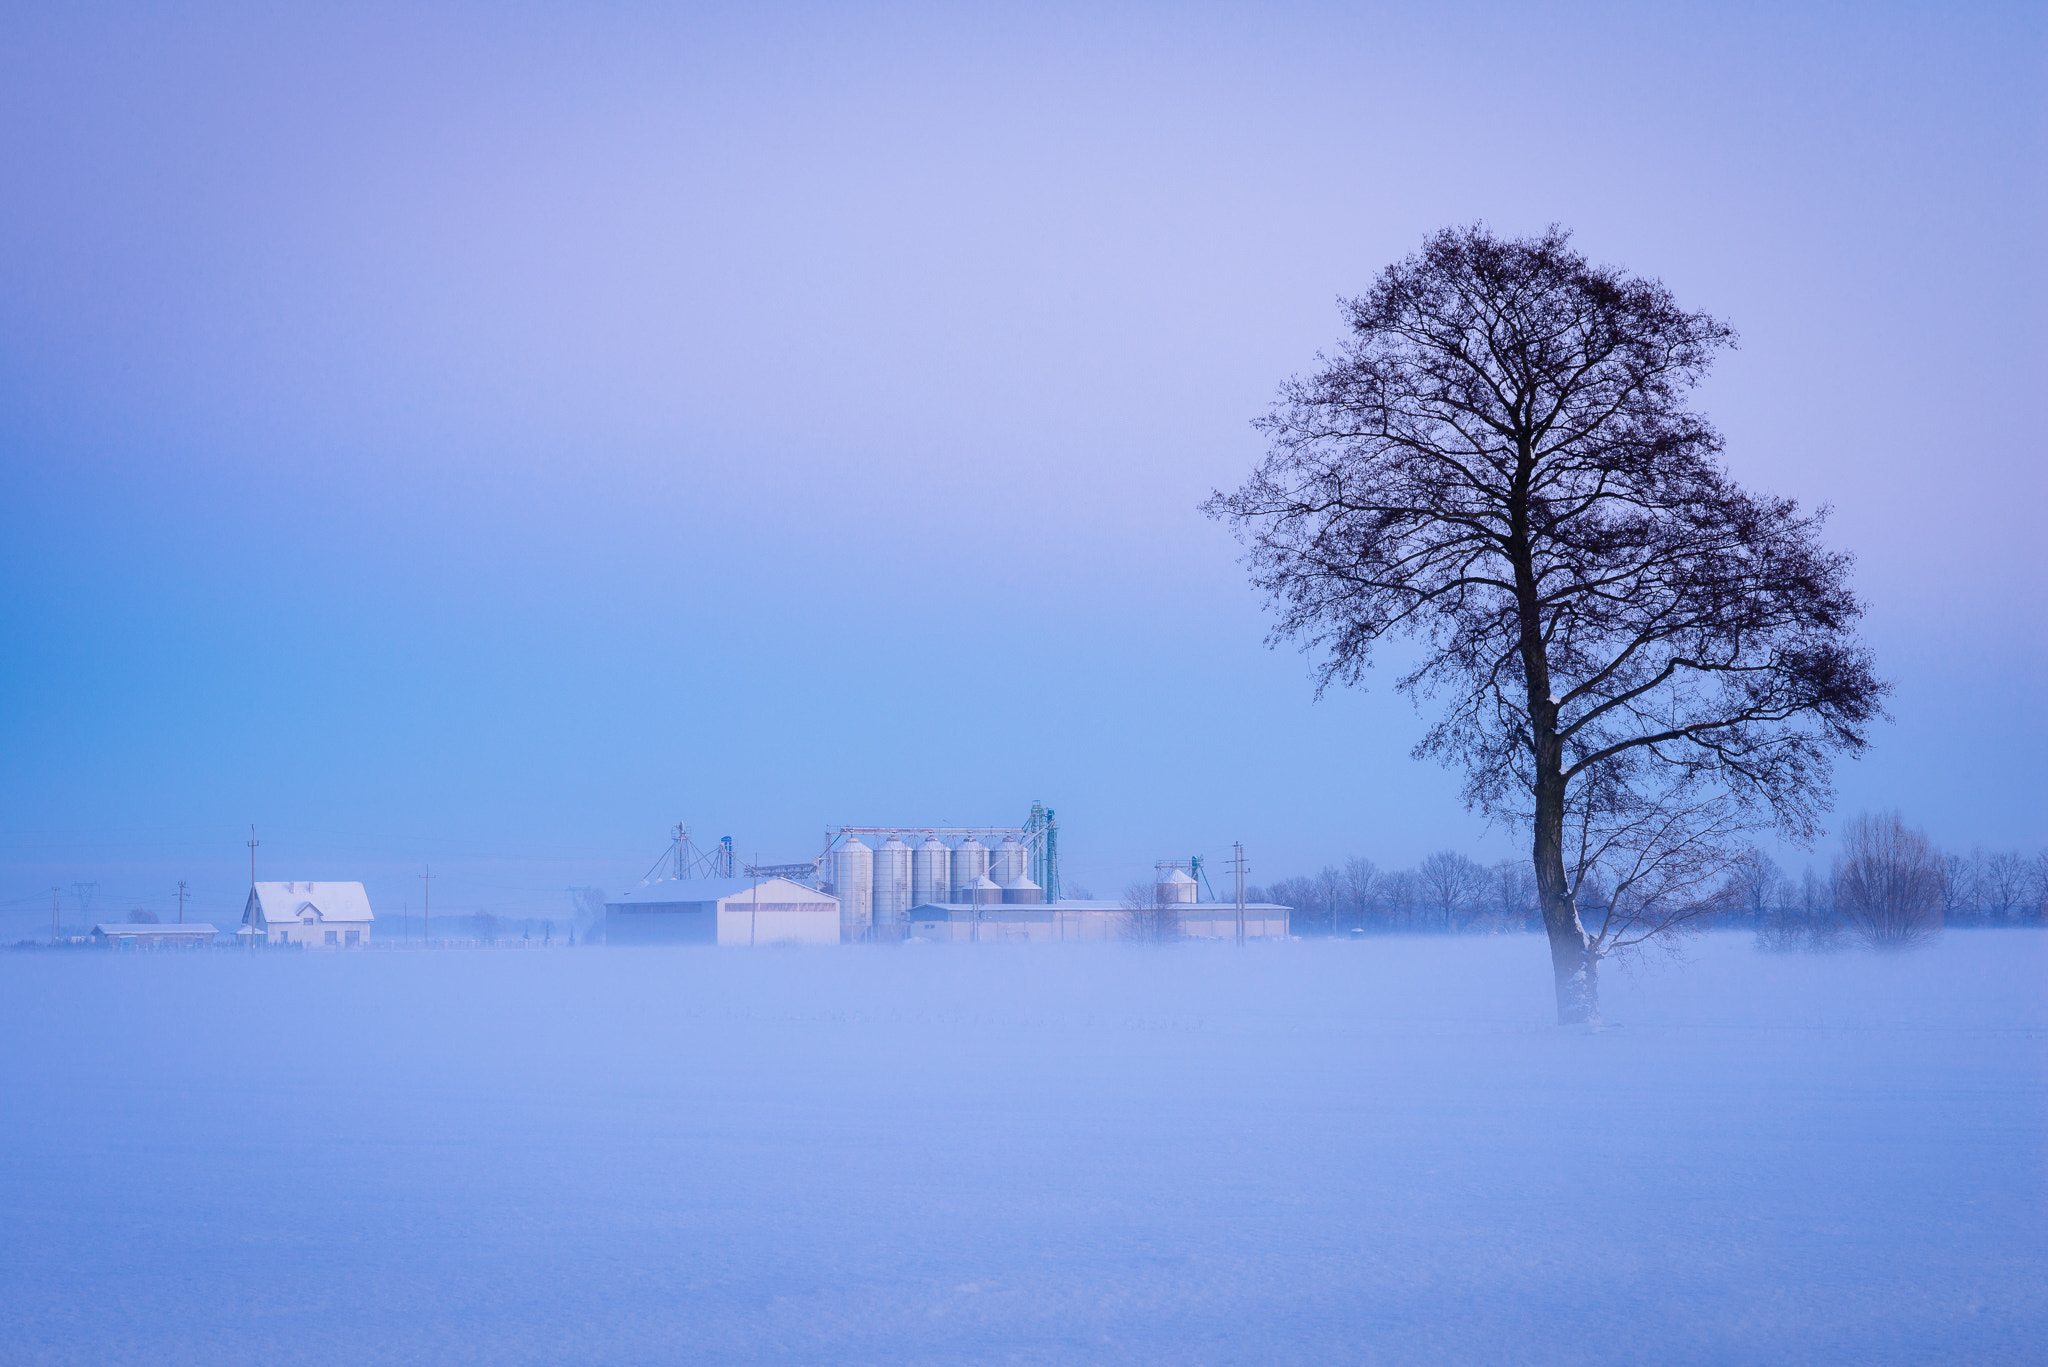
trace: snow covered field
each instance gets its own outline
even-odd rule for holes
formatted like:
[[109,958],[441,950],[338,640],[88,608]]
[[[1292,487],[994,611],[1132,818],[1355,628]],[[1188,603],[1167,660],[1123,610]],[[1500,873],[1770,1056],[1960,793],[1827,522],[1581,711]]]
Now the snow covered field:
[[0,1358],[11,1364],[728,1363],[2039,1363],[2048,1340],[2048,934],[1955,932],[1923,954],[1769,958],[1731,934],[1606,984],[1606,1032],[1551,1027],[1543,946],[1526,937],[1138,951],[1095,947],[297,955],[0,954]]

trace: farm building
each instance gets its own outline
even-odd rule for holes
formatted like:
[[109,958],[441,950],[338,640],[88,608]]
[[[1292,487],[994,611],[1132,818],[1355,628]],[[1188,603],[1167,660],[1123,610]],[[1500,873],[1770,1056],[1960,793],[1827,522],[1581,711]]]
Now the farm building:
[[606,904],[605,939],[610,945],[709,945],[838,944],[841,938],[839,898],[782,877],[663,879],[642,885]]
[[[925,904],[912,909],[900,931],[901,938],[950,943],[1109,941],[1126,937],[1131,911],[1121,902],[1068,900],[1034,905],[987,902],[976,904]],[[1237,923],[1234,903],[1204,902],[1173,906],[1170,910],[1178,922],[1180,936],[1190,939],[1235,939]],[[1253,902],[1244,908],[1246,939],[1284,939],[1288,937],[1290,907]]]
[[329,948],[356,948],[368,940],[374,915],[361,882],[256,882],[249,893],[238,937],[271,944]]
[[210,945],[216,937],[215,927],[206,923],[157,924],[153,923],[103,923],[95,926],[91,938],[94,943],[112,946],[138,948],[193,947]]

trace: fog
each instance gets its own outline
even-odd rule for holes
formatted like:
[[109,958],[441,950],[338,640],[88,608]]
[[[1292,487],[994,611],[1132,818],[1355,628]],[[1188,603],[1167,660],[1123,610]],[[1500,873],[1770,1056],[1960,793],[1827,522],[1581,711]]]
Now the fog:
[[1099,1363],[2019,1361],[2048,1337],[2037,1274],[2048,1248],[2040,1171],[2048,934],[1954,930],[1920,954],[1764,955],[1746,935],[1716,934],[1607,977],[1605,1030],[1557,1029],[1541,936],[1513,935],[1228,946],[898,946],[809,951],[633,950],[156,954],[26,950],[0,955],[0,1311],[13,1361],[45,1363]]

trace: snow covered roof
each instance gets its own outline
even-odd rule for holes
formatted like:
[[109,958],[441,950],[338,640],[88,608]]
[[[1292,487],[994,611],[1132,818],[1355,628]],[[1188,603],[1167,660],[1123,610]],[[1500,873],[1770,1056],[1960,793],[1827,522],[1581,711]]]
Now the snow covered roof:
[[301,924],[309,920],[324,923],[372,922],[375,918],[361,882],[256,882],[245,907],[243,924],[253,924],[257,915],[264,924]]
[[187,936],[211,938],[217,934],[215,927],[207,923],[99,923],[94,928],[94,934],[111,938],[117,936]]
[[758,891],[759,901],[785,904],[796,902],[812,902],[837,906],[838,898],[785,878],[772,877],[758,880],[749,878],[707,879],[664,879],[642,885],[606,902],[607,906],[643,907],[711,902],[737,897],[746,898]]

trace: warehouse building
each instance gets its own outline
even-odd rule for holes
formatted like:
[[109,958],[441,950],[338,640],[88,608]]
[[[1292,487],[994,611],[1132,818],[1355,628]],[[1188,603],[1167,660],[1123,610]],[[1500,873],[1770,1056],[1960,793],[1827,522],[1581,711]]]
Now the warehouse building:
[[666,878],[644,884],[605,904],[605,939],[609,945],[692,945],[755,946],[785,944],[838,944],[841,939],[839,898],[783,877],[764,878]]
[[[940,942],[1053,942],[1121,939],[1131,932],[1133,909],[1122,901],[1065,899],[1048,903],[1029,878],[1001,884],[983,877],[969,898],[917,906],[909,912],[900,932],[901,938]],[[1198,939],[1234,939],[1239,933],[1239,909],[1235,902],[1198,901],[1198,883],[1185,866],[1169,861],[1161,863],[1153,888],[1153,910],[1171,919],[1182,937]],[[1242,909],[1243,935],[1247,939],[1285,939],[1289,933],[1289,907],[1267,903],[1247,903]]]

